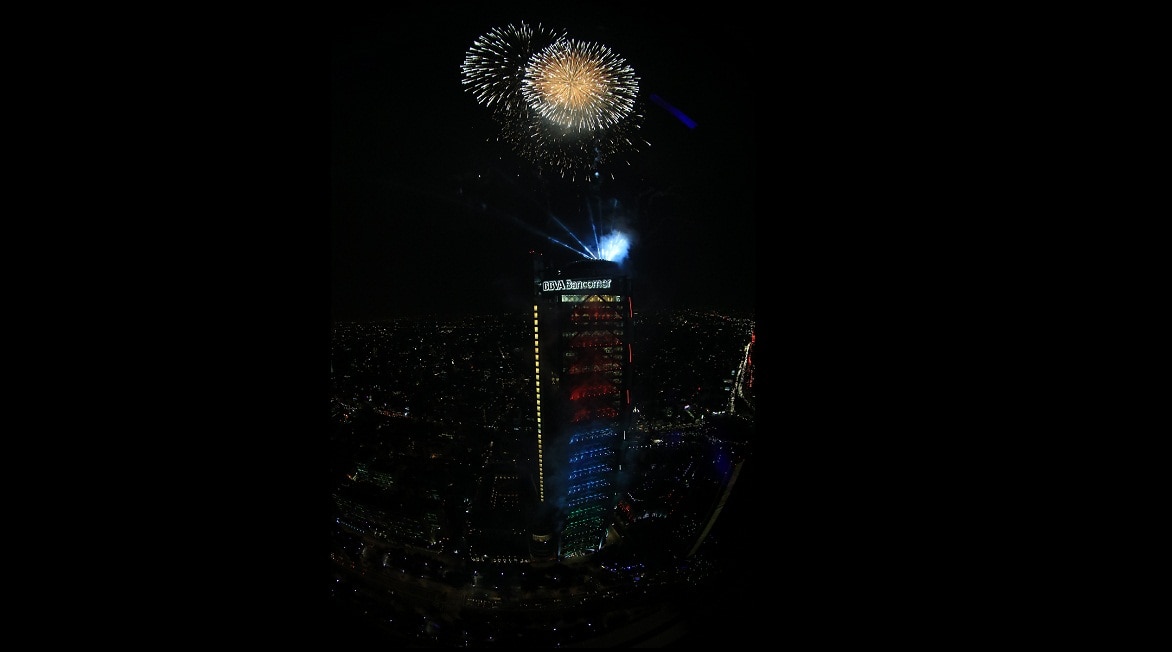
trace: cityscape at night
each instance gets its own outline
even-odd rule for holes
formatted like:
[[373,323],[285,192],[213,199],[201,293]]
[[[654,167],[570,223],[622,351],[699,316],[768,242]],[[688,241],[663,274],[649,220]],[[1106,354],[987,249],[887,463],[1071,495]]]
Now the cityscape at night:
[[746,584],[750,551],[762,545],[757,442],[755,175],[751,126],[729,83],[750,83],[738,59],[747,47],[736,24],[684,13],[665,15],[649,8],[579,11],[542,5],[523,10],[471,5],[453,13],[438,6],[409,22],[388,11],[338,17],[334,26],[331,116],[331,304],[327,513],[321,516],[327,544],[329,635],[336,640],[420,647],[668,647],[723,637],[759,625]]
[[[1037,81],[1008,84],[982,61],[1001,55],[995,32],[951,42],[957,18],[879,9],[812,16],[733,6],[519,2],[332,5],[324,11],[186,15],[97,35],[104,45],[79,61],[107,116],[58,122],[74,139],[49,151],[78,161],[67,180],[98,179],[101,192],[45,193],[109,201],[57,235],[96,261],[65,283],[19,295],[12,308],[52,331],[64,309],[66,330],[49,352],[78,340],[100,355],[59,368],[73,388],[48,409],[31,404],[34,422],[68,427],[38,432],[55,451],[25,466],[36,473],[63,456],[90,469],[80,485],[102,490],[79,512],[106,546],[82,551],[106,572],[85,597],[103,597],[101,643],[164,635],[200,644],[316,645],[342,649],[713,646],[814,641],[879,644],[994,633],[1034,612],[1005,569],[1031,531],[985,498],[1004,478],[999,459],[1020,465],[1004,409],[1034,400],[1002,345],[1032,311],[988,280],[1005,272],[1001,245],[1019,246],[1019,203],[1007,199],[1035,178],[1009,141]],[[76,399],[98,394],[100,427]],[[44,270],[78,260],[40,256]],[[122,205],[144,219],[118,221]]]
[[632,385],[636,414],[621,460],[625,475],[605,544],[589,556],[564,558],[535,542],[537,495],[520,453],[538,421],[530,389],[533,376],[521,345],[528,325],[522,314],[447,321],[421,320],[336,324],[331,351],[331,476],[336,485],[332,494],[331,569],[333,607],[353,635],[427,646],[479,647],[529,645],[673,645],[714,632],[743,567],[734,555],[745,551],[753,497],[741,498],[740,474],[752,475],[756,402],[752,359],[754,324],[751,316],[684,310],[637,314],[634,346],[645,358]]

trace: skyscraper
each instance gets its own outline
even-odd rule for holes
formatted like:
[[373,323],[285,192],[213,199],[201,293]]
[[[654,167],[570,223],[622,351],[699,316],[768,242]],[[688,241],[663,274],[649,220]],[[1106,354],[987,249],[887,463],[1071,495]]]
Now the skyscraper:
[[633,311],[630,294],[630,280],[616,263],[603,260],[580,260],[558,268],[547,267],[536,257],[533,315],[533,343],[537,413],[535,441],[531,449],[536,488],[543,515],[538,521],[553,522],[554,533],[558,559],[566,560],[594,553],[604,546],[618,499],[622,456],[631,422],[632,339]]

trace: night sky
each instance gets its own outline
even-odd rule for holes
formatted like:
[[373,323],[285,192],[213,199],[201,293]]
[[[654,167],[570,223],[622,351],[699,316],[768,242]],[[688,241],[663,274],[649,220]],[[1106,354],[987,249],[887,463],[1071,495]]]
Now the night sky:
[[[953,502],[945,475],[968,480],[952,463],[973,455],[970,435],[948,445],[951,426],[988,418],[984,369],[1016,313],[1005,314],[1000,291],[983,280],[1004,273],[1001,245],[1016,243],[1019,198],[1009,196],[1044,168],[1035,152],[1016,157],[1019,111],[1037,82],[1036,68],[986,71],[1005,43],[975,16],[832,6],[821,16],[728,5],[569,3],[423,3],[401,8],[236,14],[208,12],[129,31],[154,36],[142,47],[128,38],[127,57],[94,77],[104,84],[118,73],[132,81],[140,103],[103,92],[90,104],[115,106],[147,146],[130,169],[108,154],[135,153],[121,142],[93,150],[102,162],[75,172],[110,172],[108,188],[159,193],[148,240],[128,239],[139,283],[126,283],[146,325],[125,321],[135,336],[164,324],[162,349],[134,341],[114,351],[164,351],[146,373],[160,424],[174,419],[176,389],[200,373],[213,379],[214,396],[183,412],[215,441],[170,452],[200,477],[224,464],[223,508],[186,510],[207,520],[176,533],[176,541],[205,533],[186,560],[214,559],[219,596],[245,598],[231,613],[253,614],[255,591],[222,591],[238,579],[239,547],[221,545],[232,516],[242,532],[267,513],[285,509],[258,537],[303,521],[308,532],[286,540],[315,541],[327,492],[314,482],[272,482],[321,467],[318,420],[331,333],[317,316],[324,305],[332,321],[491,314],[528,309],[532,282],[530,249],[566,257],[540,233],[559,236],[550,214],[586,235],[592,209],[604,207],[634,238],[625,265],[634,282],[634,309],[712,306],[775,313],[775,327],[756,314],[760,438],[754,450],[777,491],[761,499],[769,528],[785,526],[784,548],[761,558],[779,569],[799,610],[786,618],[871,633],[878,627],[946,618],[955,605],[940,590],[976,556],[950,547],[975,531],[971,520],[991,511]],[[500,142],[490,113],[461,84],[461,65],[472,42],[490,29],[523,22],[563,29],[573,38],[603,43],[625,59],[639,77],[646,146],[595,187],[539,174]],[[294,572],[311,555],[269,546],[288,561],[248,567],[296,596],[288,608],[313,604],[317,585]],[[893,620],[876,607],[893,604],[888,589],[912,582],[925,599]],[[654,92],[697,122],[691,130],[649,98]],[[117,271],[129,268],[121,251],[106,257]],[[169,474],[181,479],[175,495],[191,493],[187,474]],[[253,499],[241,499],[246,481],[260,484]],[[104,126],[93,133],[120,139],[126,132]],[[953,531],[938,527],[940,518],[964,519]],[[1006,94],[1003,71],[1020,77]]]
[[[559,222],[584,241],[618,228],[631,238],[623,269],[633,278],[635,308],[714,308],[746,312],[755,311],[756,239],[756,135],[769,127],[770,99],[759,92],[760,65],[746,61],[759,47],[746,40],[744,18],[692,14],[687,9],[561,6],[496,3],[464,7],[436,3],[406,17],[394,9],[333,16],[330,121],[331,317],[336,321],[489,314],[524,310],[531,304],[532,250],[556,266],[579,258],[550,240],[570,241]],[[499,129],[490,112],[462,85],[461,64],[475,40],[493,28],[523,23],[562,30],[571,38],[602,43],[624,59],[639,78],[637,109],[644,115],[638,149],[604,163],[597,181],[540,166],[497,139]],[[696,122],[693,129],[651,98],[654,94]]]

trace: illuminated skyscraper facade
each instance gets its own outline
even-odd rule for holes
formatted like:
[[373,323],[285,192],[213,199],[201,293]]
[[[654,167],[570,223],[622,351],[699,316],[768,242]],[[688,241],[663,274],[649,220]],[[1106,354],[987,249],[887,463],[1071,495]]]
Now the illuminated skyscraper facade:
[[631,422],[631,402],[633,313],[629,281],[616,262],[583,259],[556,270],[535,262],[535,297],[533,309],[533,343],[537,416],[533,465],[539,500],[548,512],[554,514],[558,559],[570,559],[594,553],[604,545],[618,499],[622,455]]

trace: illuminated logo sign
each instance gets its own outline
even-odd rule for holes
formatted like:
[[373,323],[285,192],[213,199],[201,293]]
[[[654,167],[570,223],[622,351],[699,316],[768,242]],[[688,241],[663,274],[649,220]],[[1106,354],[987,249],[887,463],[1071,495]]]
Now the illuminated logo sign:
[[575,279],[544,281],[542,287],[543,291],[585,290],[604,289],[609,289],[612,283],[612,279],[607,278],[603,279],[599,279],[577,280]]

